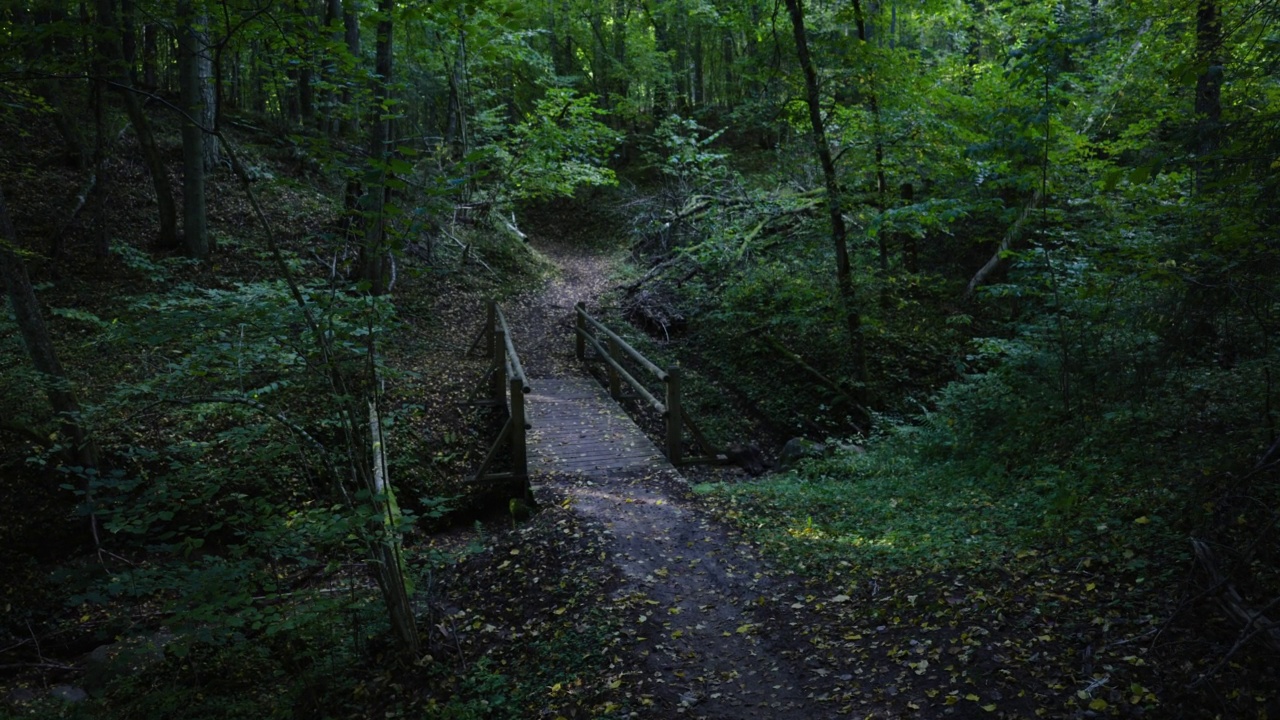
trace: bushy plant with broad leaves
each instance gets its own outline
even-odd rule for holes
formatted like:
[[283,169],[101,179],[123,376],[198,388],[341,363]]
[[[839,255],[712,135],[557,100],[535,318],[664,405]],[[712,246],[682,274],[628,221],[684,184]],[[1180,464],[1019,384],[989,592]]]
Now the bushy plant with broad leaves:
[[533,110],[511,128],[508,136],[494,144],[490,150],[498,180],[497,193],[502,201],[539,200],[571,196],[578,187],[612,185],[617,182],[613,172],[605,163],[618,139],[617,133],[597,119],[606,113],[595,106],[595,97],[591,95],[577,96],[569,89],[553,88],[534,104]]

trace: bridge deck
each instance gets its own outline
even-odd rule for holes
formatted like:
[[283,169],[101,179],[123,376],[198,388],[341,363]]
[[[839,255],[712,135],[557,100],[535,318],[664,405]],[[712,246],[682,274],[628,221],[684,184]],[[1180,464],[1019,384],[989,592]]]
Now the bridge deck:
[[597,383],[587,378],[530,379],[531,394],[525,396],[527,416],[532,427],[527,436],[529,473],[534,476],[552,472],[601,473],[614,471],[671,468],[670,464],[654,444]]

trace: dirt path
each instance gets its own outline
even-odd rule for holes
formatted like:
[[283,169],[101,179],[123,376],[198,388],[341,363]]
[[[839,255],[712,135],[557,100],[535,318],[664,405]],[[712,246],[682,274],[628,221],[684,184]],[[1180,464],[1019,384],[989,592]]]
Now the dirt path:
[[[738,534],[712,519],[699,507],[684,477],[670,469],[643,473],[547,476],[534,479],[541,493],[571,508],[584,525],[596,528],[606,543],[603,558],[614,565],[621,580],[611,597],[598,598],[600,605],[620,614],[627,646],[644,673],[629,680],[631,695],[651,698],[652,717],[744,718],[811,718],[829,715],[829,709],[815,710],[811,699],[822,690],[806,687],[806,680],[821,681],[801,660],[809,643],[795,636],[786,622],[778,622],[782,599],[759,556]],[[564,243],[535,241],[535,246],[561,268],[560,274],[541,291],[507,306],[507,317],[530,378],[566,377],[585,373],[573,357],[573,305],[580,300],[592,305],[608,286],[616,257],[606,252],[581,250]]]

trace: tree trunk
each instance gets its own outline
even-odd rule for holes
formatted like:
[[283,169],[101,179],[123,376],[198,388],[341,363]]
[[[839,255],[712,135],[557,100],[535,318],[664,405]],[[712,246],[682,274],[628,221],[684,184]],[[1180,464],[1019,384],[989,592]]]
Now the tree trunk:
[[203,116],[202,108],[203,100],[199,55],[200,47],[198,20],[191,0],[182,0],[177,4],[179,57],[180,104],[184,114],[182,121],[183,171],[183,207],[184,211],[183,248],[188,256],[203,260],[209,256],[205,194],[204,149],[204,133],[198,123]]
[[201,133],[203,167],[206,173],[214,171],[220,164],[221,154],[218,138],[214,133],[219,129],[218,96],[217,85],[214,81],[214,71],[213,54],[209,39],[207,14],[201,13],[195,18],[194,35],[194,46],[196,67],[196,77],[199,93],[199,123],[205,129]]
[[60,442],[69,444],[67,455],[70,461],[87,470],[95,470],[99,463],[97,447],[80,421],[80,406],[55,352],[24,263],[16,250],[16,235],[1,188],[0,190],[0,269],[22,340],[34,367],[40,376],[44,391],[57,418],[61,437]]
[[339,96],[334,89],[341,80],[338,58],[334,49],[340,47],[344,40],[342,0],[325,0],[325,26],[330,33],[329,39],[330,45],[326,51],[323,72],[325,87],[320,101],[324,118],[322,120],[322,131],[331,135],[337,135],[341,129],[337,116]]
[[137,35],[135,30],[136,14],[134,0],[121,0],[120,20],[121,24],[121,41],[122,57],[126,66],[126,73],[131,83],[136,84],[137,80]]
[[373,508],[383,525],[378,532],[380,539],[373,554],[375,577],[382,591],[392,625],[406,651],[413,655],[417,654],[420,642],[404,572],[405,563],[398,528],[401,521],[401,514],[390,483],[381,418],[374,403],[369,402],[369,414],[371,477],[371,497]]
[[1221,91],[1223,72],[1221,21],[1216,0],[1199,0],[1197,11],[1196,42],[1196,51],[1201,62],[1206,63],[1206,69],[1198,76],[1194,109],[1196,117],[1196,186],[1199,191],[1215,174],[1213,157],[1221,146],[1222,141],[1221,110]]
[[[343,22],[346,47],[354,67],[358,65],[361,54],[361,43],[359,23],[360,0],[345,0],[343,7]],[[354,112],[351,107],[353,100],[351,85],[345,84],[342,95],[342,103],[350,115],[347,123],[347,131],[352,134],[359,133],[359,112]]]
[[52,122],[63,139],[67,162],[78,169],[83,170],[89,166],[89,159],[85,151],[83,142],[79,134],[79,130],[71,114],[68,110],[56,85],[50,81],[37,84],[37,92],[44,97],[45,101],[54,111],[51,115]]
[[816,152],[823,172],[836,262],[837,283],[846,321],[857,380],[865,384],[865,356],[861,327],[861,318],[856,306],[850,271],[850,264],[847,246],[847,234],[838,179],[825,133],[816,74],[809,51],[800,0],[786,0],[793,27],[798,58],[805,78],[809,114]]
[[[156,145],[150,122],[133,90],[127,70],[123,65],[121,48],[108,32],[101,34],[105,36],[99,51],[111,66],[110,76],[117,78],[116,87],[121,93],[125,108],[136,137],[156,195],[159,226],[156,244],[160,247],[172,247],[177,245],[177,219],[176,206],[163,159]],[[117,26],[112,0],[97,0],[98,22],[108,30]],[[150,57],[154,62],[154,36],[147,48]]]
[[[873,118],[874,164],[876,179],[876,207],[879,212],[884,213],[887,209],[887,183],[884,159],[883,128],[879,97],[875,83],[875,66],[870,69],[872,86],[867,96],[867,104]],[[882,232],[878,234],[879,267],[882,277],[885,282],[882,286],[881,299],[882,304],[887,304],[888,298],[886,293],[889,264],[889,250],[887,233]],[[855,19],[855,24],[860,42],[865,47],[869,41],[870,33],[863,11],[861,0],[852,0]]]
[[142,80],[142,86],[152,91],[158,87],[158,78],[156,69],[157,43],[157,37],[156,24],[145,24],[143,28]]
[[379,295],[387,291],[387,264],[386,219],[385,215],[388,145],[391,139],[391,120],[387,117],[392,67],[392,14],[395,0],[378,0],[378,15],[374,96],[374,117],[371,122],[369,154],[375,176],[382,179],[368,192],[367,217],[361,252],[358,280],[368,283],[370,294]]
[[627,77],[626,52],[627,6],[624,0],[614,0],[613,13],[612,40],[611,98],[612,102],[611,107],[615,108],[627,97],[629,82]]

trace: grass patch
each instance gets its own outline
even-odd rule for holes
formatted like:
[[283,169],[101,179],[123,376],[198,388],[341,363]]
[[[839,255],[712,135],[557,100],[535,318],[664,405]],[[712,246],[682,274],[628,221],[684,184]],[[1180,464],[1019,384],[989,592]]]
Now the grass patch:
[[1059,477],[1013,477],[990,465],[972,461],[926,459],[901,438],[890,438],[873,445],[866,454],[841,454],[804,463],[796,471],[742,484],[701,485],[698,489],[772,553],[799,567],[822,567],[836,560],[888,571],[914,569],[955,572],[965,569],[1005,566],[1010,556],[1027,557],[1051,552],[1061,555],[1094,555],[1136,564],[1135,548],[1153,548],[1176,539],[1177,532],[1157,513],[1140,514],[1133,494],[1115,493],[1108,502],[1084,501]]

